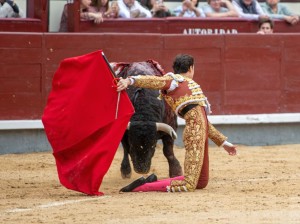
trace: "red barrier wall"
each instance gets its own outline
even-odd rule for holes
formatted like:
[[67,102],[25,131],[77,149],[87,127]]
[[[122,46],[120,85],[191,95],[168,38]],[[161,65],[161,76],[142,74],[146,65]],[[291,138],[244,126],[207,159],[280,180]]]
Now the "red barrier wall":
[[209,35],[201,36],[193,35],[131,34],[86,34],[12,33],[2,33],[0,45],[0,102],[0,119],[39,119],[42,114],[51,85],[53,75],[62,59],[88,53],[99,49],[103,49],[109,61],[126,61],[130,62],[151,59],[159,61],[166,71],[171,71],[171,66],[174,56],[179,53],[186,53],[191,54],[195,57],[196,74],[195,78],[200,84],[211,103],[214,114],[245,114],[300,112],[300,70],[299,65],[300,35],[290,34],[258,35],[254,34],[224,35]]
[[[216,34],[225,34],[248,33],[256,33],[258,30],[258,22],[256,21],[237,18],[180,18],[176,17],[162,18],[154,18],[148,19],[144,18],[138,19],[105,19],[103,23],[96,24],[91,21],[83,21],[79,22],[79,17],[77,20],[74,14],[74,19],[70,21],[69,28],[69,32],[84,32],[105,33],[109,32],[114,33],[151,33],[174,34],[184,34],[188,35],[195,34],[199,35]],[[284,21],[276,20],[274,30],[275,33],[300,33],[300,23],[292,26]]]

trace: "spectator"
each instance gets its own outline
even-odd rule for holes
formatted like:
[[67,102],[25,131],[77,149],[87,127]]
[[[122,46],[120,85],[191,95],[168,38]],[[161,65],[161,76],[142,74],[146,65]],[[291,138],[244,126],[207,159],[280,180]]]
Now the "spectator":
[[275,19],[285,20],[287,22],[293,25],[297,24],[299,21],[299,16],[292,13],[290,11],[288,8],[280,3],[279,4],[279,0],[266,0],[266,1],[262,6],[263,10],[268,14],[270,18]]
[[109,6],[109,0],[92,0],[92,2],[91,6],[95,8],[97,12],[99,12],[101,13],[103,18],[118,18],[119,14],[119,9],[117,1],[113,1],[111,4],[111,6]]
[[170,11],[164,3],[164,0],[138,0],[138,1],[141,5],[151,11],[152,17],[161,18],[165,17],[172,16],[172,15]]
[[125,18],[144,18],[142,17],[150,18],[152,17],[151,12],[147,9],[142,6],[138,1],[134,0],[118,0],[118,4],[120,9],[119,14],[120,17]]
[[107,18],[118,18],[119,16],[119,6],[117,1],[112,1],[111,5],[107,11],[105,13],[104,17]]
[[149,10],[151,10],[153,8],[154,2],[156,0],[137,0],[142,6]]
[[92,0],[91,6],[95,8],[96,8],[97,11],[101,13],[102,13],[102,16],[109,8],[109,1],[107,0]]
[[190,18],[197,17],[205,17],[205,15],[200,7],[198,10],[198,0],[183,0],[182,5],[181,5],[174,9],[174,14],[178,17],[192,17]]
[[271,34],[273,33],[274,25],[273,21],[270,19],[263,19],[259,20],[259,29],[257,33],[260,34]]
[[257,1],[258,0],[233,0],[233,4],[238,12],[240,17],[247,19],[256,20],[262,19],[266,18],[265,19],[269,18],[262,9],[260,5]]
[[25,17],[23,12],[19,9],[18,5],[16,4],[14,0],[0,0],[0,18],[23,18]]
[[[80,20],[83,21],[89,21],[89,20],[93,21],[98,24],[102,22],[103,20],[102,14],[99,11],[98,13],[96,8],[91,6],[91,0],[80,0]],[[67,3],[64,7],[61,19],[60,25],[59,32],[67,32],[68,30],[68,5]]]
[[170,11],[164,3],[164,1],[162,0],[152,0],[153,2],[153,6],[151,10],[153,18],[154,17],[160,18],[172,16],[171,12]]
[[206,4],[202,7],[204,14],[205,12],[206,17],[238,17],[239,15],[236,10],[234,6],[232,5],[231,1],[227,0],[208,0],[208,4]]

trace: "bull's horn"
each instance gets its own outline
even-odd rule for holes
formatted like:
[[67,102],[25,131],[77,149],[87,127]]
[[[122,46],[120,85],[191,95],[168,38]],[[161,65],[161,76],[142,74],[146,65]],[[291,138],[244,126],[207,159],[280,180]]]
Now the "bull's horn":
[[132,122],[128,122],[127,129],[128,131],[130,128],[130,123]]
[[164,123],[156,123],[157,131],[162,131],[168,134],[174,139],[178,138],[177,137],[177,135],[175,131],[171,126]]

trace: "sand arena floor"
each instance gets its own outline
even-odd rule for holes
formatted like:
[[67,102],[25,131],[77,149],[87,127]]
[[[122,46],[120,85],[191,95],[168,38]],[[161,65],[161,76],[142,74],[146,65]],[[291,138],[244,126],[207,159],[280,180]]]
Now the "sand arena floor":
[[[119,149],[100,189],[106,195],[101,197],[92,197],[68,190],[61,186],[58,180],[55,163],[51,152],[1,155],[0,160],[0,223],[56,223],[105,224],[120,223],[124,224],[141,223],[153,223],[157,224],[176,223],[300,223],[300,145],[285,145],[260,147],[239,146],[239,155],[235,157],[228,156],[222,149],[210,146],[210,174],[211,178],[207,188],[190,193],[165,193],[159,192],[118,194],[119,189],[141,175],[134,174],[130,180],[123,180],[120,175],[120,164],[123,149]],[[160,179],[168,176],[167,162],[162,153],[161,145],[158,145],[152,165],[152,172],[156,173]],[[183,165],[184,149],[176,147],[175,152]]]

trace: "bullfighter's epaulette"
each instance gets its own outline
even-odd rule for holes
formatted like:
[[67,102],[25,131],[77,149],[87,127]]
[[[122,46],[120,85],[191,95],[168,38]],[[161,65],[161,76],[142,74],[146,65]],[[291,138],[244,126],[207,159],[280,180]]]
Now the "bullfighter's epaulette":
[[171,72],[168,72],[170,73],[165,74],[172,77],[175,81],[180,82],[182,82],[186,79],[184,77],[178,74],[175,74]]

